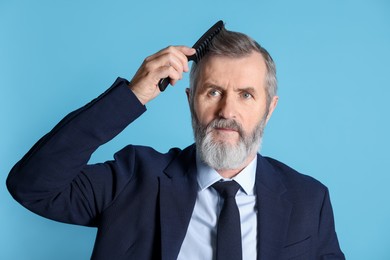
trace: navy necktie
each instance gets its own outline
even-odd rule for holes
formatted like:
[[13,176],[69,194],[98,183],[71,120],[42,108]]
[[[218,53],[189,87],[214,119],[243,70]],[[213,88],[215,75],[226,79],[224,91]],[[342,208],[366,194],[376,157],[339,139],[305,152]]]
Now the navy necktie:
[[238,260],[242,259],[242,249],[240,220],[240,216],[238,208],[236,202],[235,197],[240,186],[237,182],[233,181],[229,181],[221,182],[220,181],[213,184],[212,186],[224,199],[224,203],[220,213],[218,221],[217,234],[217,260]]

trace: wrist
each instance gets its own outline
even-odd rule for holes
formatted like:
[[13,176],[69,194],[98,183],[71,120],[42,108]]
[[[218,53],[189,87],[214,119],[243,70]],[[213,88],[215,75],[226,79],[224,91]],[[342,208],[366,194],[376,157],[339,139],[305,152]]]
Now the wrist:
[[142,105],[147,105],[145,104],[149,101],[145,95],[135,87],[130,83],[132,82],[129,82],[128,87],[133,93],[135,95]]

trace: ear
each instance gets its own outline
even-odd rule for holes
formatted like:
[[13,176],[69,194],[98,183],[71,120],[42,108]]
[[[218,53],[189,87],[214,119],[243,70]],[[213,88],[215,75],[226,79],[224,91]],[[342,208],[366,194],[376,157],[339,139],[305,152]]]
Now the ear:
[[190,90],[191,89],[187,88],[185,90],[187,97],[188,102],[190,103]]
[[266,123],[268,123],[269,119],[271,118],[272,114],[276,107],[278,102],[279,98],[278,96],[274,96],[271,101],[269,107],[269,111],[266,119]]

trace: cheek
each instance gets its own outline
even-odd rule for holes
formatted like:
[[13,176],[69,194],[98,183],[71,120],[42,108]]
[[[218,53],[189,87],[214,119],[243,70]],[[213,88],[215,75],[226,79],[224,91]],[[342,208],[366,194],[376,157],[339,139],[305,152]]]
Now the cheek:
[[250,132],[252,132],[258,125],[263,119],[265,115],[265,109],[261,109],[261,110],[254,112],[256,113],[252,113],[248,114],[249,117],[247,118],[246,125],[247,126],[246,130]]
[[209,106],[208,107],[206,102],[201,103],[197,102],[195,102],[194,105],[194,111],[195,115],[200,123],[203,125],[206,125],[214,119],[214,109],[213,111],[212,107]]
[[210,112],[207,112],[207,110],[204,110],[196,112],[197,118],[200,123],[204,126],[208,125],[213,119],[213,117],[212,117]]

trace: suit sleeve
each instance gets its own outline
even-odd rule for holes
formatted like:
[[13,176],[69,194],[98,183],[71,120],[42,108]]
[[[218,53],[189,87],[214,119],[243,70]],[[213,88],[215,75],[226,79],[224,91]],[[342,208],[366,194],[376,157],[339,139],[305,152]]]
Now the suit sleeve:
[[326,190],[321,210],[320,215],[320,221],[318,229],[319,248],[318,249],[318,259],[325,260],[341,260],[346,259],[340,248],[335,228],[334,218],[328,188]]
[[[120,186],[115,185],[115,181],[131,178],[131,173],[124,177],[116,160],[102,164],[87,165],[91,155],[98,147],[112,139],[146,110],[127,86],[127,80],[118,78],[114,84],[104,93],[83,107],[69,114],[62,120],[47,134],[38,141],[31,149],[12,169],[7,179],[7,187],[14,199],[30,210],[45,217],[59,221],[76,224],[91,226],[96,226],[99,213],[111,202],[120,191]],[[128,155],[131,156],[131,149],[127,148]]]

